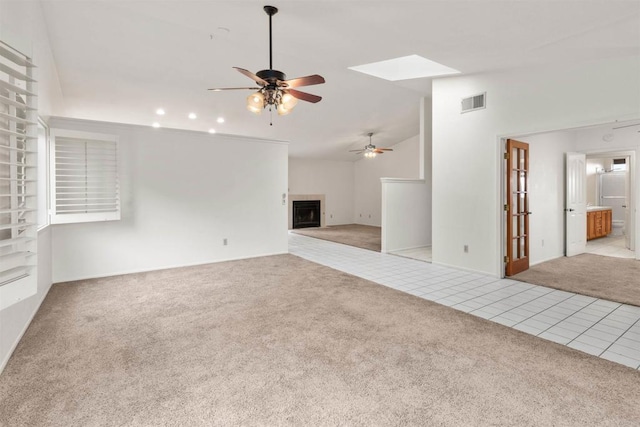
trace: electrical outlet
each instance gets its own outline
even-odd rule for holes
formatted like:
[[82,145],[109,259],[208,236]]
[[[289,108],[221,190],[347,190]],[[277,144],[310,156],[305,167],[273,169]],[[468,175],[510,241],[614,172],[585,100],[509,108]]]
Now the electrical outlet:
[[469,251],[469,247],[468,245],[464,245],[464,249],[463,247],[464,253],[468,253]]
[[228,239],[226,238],[223,239],[223,244],[224,246],[228,245]]

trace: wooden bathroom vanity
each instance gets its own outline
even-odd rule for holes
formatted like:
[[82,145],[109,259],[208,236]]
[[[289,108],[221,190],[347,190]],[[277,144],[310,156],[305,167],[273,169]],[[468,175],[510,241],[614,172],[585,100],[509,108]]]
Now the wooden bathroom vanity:
[[612,208],[605,206],[591,206],[587,208],[587,240],[591,240],[597,238],[606,236],[612,232]]

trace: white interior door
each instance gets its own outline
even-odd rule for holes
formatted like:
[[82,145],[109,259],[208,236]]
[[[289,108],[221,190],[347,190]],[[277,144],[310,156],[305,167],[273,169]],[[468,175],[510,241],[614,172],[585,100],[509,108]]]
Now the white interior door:
[[566,201],[565,206],[566,228],[566,256],[573,256],[586,252],[587,217],[586,216],[586,155],[582,153],[566,153]]

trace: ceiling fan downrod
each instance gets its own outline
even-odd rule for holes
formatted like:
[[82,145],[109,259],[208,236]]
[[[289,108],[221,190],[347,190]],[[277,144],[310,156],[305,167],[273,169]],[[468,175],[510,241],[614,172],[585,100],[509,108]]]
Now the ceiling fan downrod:
[[264,11],[268,14],[269,18],[269,69],[273,70],[272,59],[272,16],[276,14],[278,11],[277,7],[271,6],[264,6]]

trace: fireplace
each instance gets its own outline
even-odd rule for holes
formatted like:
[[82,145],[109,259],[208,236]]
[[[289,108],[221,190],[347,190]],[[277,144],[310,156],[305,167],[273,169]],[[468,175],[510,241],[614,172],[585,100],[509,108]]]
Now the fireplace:
[[321,223],[320,200],[305,200],[303,201],[293,201],[293,213],[292,218],[293,222],[292,229],[312,227],[320,227]]

